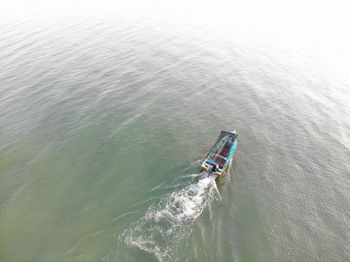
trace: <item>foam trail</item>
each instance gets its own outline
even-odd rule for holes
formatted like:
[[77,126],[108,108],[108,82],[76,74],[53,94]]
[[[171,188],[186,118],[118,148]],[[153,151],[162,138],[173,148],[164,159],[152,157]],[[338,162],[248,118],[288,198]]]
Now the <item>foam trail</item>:
[[157,204],[150,206],[143,217],[142,217],[123,232],[119,237],[119,241],[131,246],[135,246],[143,250],[153,254],[157,257],[159,261],[165,261],[169,260],[175,251],[180,241],[189,235],[192,229],[192,224],[207,206],[218,197],[221,198],[216,187],[215,179],[212,177],[204,177],[197,182],[170,194],[161,199]]

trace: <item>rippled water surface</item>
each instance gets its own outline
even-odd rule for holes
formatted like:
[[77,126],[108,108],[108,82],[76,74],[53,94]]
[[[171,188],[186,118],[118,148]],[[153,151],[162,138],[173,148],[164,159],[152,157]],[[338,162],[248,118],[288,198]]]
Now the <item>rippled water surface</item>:
[[[18,20],[2,18],[0,25],[0,261],[348,261],[350,257],[350,100],[349,85],[336,79],[310,59],[236,37],[231,37],[187,25],[151,20],[55,15],[32,15]],[[199,164],[221,130],[234,130],[239,132],[238,153],[234,169],[216,184],[208,178],[197,178]]]

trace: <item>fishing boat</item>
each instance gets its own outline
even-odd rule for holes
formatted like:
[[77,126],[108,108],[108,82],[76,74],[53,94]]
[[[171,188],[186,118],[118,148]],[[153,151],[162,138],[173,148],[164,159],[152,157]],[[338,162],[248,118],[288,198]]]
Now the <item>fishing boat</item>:
[[222,130],[217,140],[207,155],[201,166],[201,173],[205,173],[209,176],[213,176],[218,177],[225,173],[228,169],[236,151],[237,145],[237,139],[238,135],[236,131],[228,132]]

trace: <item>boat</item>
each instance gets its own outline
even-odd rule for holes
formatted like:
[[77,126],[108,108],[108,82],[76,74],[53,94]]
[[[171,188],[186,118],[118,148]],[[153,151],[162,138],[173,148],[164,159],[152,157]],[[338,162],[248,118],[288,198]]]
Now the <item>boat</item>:
[[236,131],[229,132],[225,131],[221,131],[220,135],[206,156],[206,157],[201,166],[201,173],[207,174],[207,176],[211,176],[218,177],[226,173],[234,157],[237,147],[237,139],[238,135]]

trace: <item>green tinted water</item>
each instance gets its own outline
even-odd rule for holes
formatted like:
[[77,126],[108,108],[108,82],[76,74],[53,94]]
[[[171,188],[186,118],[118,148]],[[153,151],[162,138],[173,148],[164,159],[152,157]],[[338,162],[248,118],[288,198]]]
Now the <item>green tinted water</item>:
[[[285,57],[277,52],[273,54],[241,40],[210,37],[201,31],[150,21],[142,24],[129,20],[53,17],[31,17],[19,23],[8,21],[1,30],[0,112],[1,161],[0,256],[2,261],[189,261],[267,261],[306,260],[345,261],[349,256],[349,156],[349,93],[345,86],[338,85],[318,68],[302,62],[300,57]],[[212,184],[200,184],[193,174],[198,173],[199,164],[221,130],[234,130],[239,132],[238,153],[235,167],[218,185],[218,193]]]

